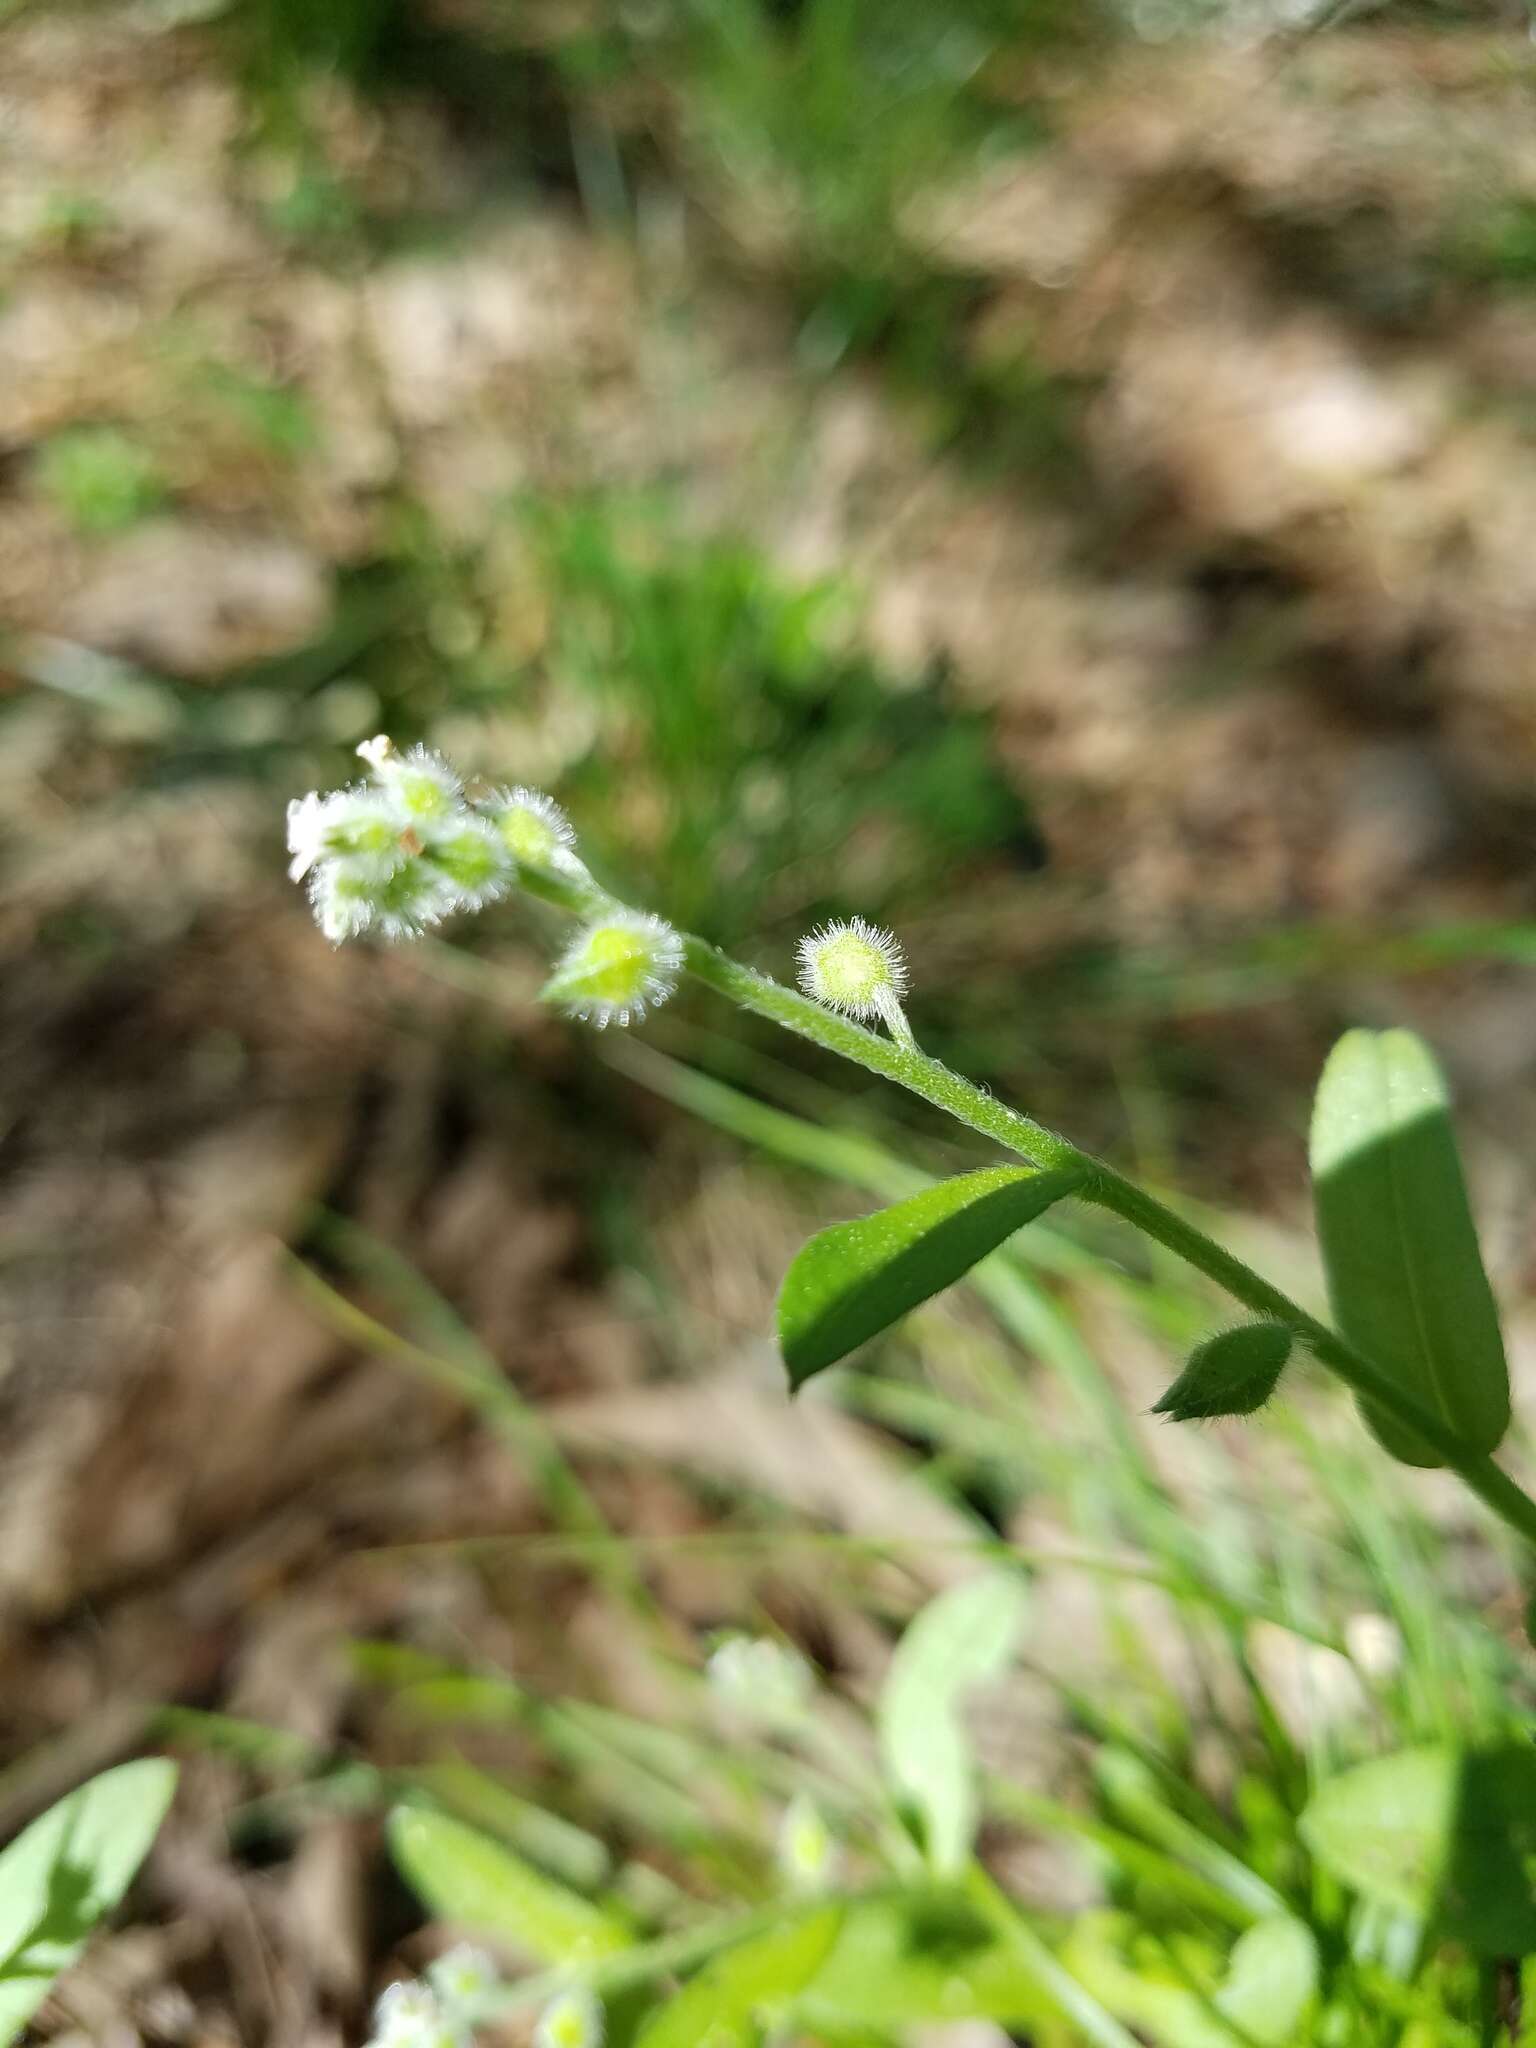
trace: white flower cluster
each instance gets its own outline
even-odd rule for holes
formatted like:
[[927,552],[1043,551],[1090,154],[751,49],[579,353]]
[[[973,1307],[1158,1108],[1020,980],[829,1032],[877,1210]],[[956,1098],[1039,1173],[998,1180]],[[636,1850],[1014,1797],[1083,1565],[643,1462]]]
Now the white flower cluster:
[[541,792],[521,788],[501,789],[482,801],[468,801],[459,778],[442,757],[421,746],[402,753],[382,735],[357,749],[371,771],[371,779],[325,795],[312,792],[288,805],[289,877],[308,882],[311,903],[322,931],[336,944],[370,931],[393,941],[417,937],[455,911],[479,909],[514,886],[519,865],[584,876],[569,823],[555,802]]
[[494,1964],[481,1950],[460,1945],[430,1964],[425,1979],[399,1982],[388,1987],[376,2004],[368,2048],[471,2048],[475,2026],[488,2015],[489,2007],[499,1986]]
[[815,1687],[815,1676],[804,1658],[791,1648],[767,1637],[734,1634],[726,1636],[711,1653],[707,1666],[708,1683],[715,1696],[731,1713],[768,1728],[791,1729],[802,1721],[810,1705]]

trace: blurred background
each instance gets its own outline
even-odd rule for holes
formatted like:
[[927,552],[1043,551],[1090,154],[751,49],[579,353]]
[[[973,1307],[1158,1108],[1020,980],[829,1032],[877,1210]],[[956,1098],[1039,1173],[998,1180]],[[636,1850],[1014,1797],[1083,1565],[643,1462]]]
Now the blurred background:
[[[1026,1666],[985,1716],[1002,1799],[988,1853],[1017,1897],[1100,1917],[1079,1968],[1110,1996],[1113,1888],[1038,1802],[1107,1813],[1106,1743],[1154,1758],[1170,1814],[1289,1854],[1288,1816],[1327,1759],[1524,1712],[1516,1573],[1469,1505],[1374,1458],[1345,1401],[1320,1385],[1253,1427],[1176,1432],[1145,1413],[1220,1304],[1101,1222],[1031,1232],[991,1290],[948,1295],[791,1406],[769,1334],[776,1281],[806,1231],[983,1156],[915,1105],[690,991],[634,1036],[588,1035],[535,1004],[559,924],[514,901],[414,949],[331,951],[283,871],[287,798],[349,779],[359,739],[430,740],[468,772],[557,793],[603,880],[781,977],[816,919],[864,912],[902,937],[922,1044],[1120,1164],[1208,1206],[1275,1277],[1317,1300],[1304,1174],[1307,1097],[1343,1024],[1413,1023],[1451,1071],[1520,1400],[1532,1395],[1536,1112],[1536,44],[1521,0],[107,0],[0,4],[0,1830],[108,1761],[170,1746],[187,1759],[182,1794],[124,1923],[45,2008],[43,2038],[119,2043],[356,2041],[369,1998],[435,1939],[383,1854],[378,1813],[406,1785],[644,1903],[756,1898],[772,1870],[777,1752],[720,1729],[697,1672],[722,1628],[782,1636],[821,1674],[828,1716],[854,1746],[902,1621],[999,1540],[1034,1562],[1037,1611]],[[984,1995],[945,2019],[909,1984],[904,2011],[830,2040],[1003,2041]]]

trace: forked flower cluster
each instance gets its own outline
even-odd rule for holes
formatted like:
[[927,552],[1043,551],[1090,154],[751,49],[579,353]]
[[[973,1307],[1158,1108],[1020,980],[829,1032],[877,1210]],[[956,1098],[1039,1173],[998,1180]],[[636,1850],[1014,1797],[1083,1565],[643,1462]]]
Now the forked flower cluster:
[[[393,941],[417,938],[455,912],[479,910],[524,882],[564,882],[591,913],[554,965],[545,998],[599,1029],[636,1023],[673,994],[686,960],[685,938],[661,917],[614,902],[599,889],[576,851],[574,829],[557,803],[544,792],[517,785],[473,798],[442,756],[420,745],[403,753],[384,735],[357,748],[370,772],[368,779],[326,795],[313,791],[288,805],[289,876],[306,884],[317,923],[334,944],[369,934]],[[880,1020],[901,1044],[914,1042],[900,1002],[909,985],[905,960],[894,936],[857,917],[821,927],[799,943],[799,979],[805,994],[830,1011],[865,1021]]]
[[392,940],[415,938],[456,911],[480,909],[515,886],[520,861],[545,869],[581,869],[571,850],[574,834],[559,806],[541,792],[522,788],[501,789],[471,803],[459,778],[442,757],[420,746],[402,754],[382,735],[357,749],[371,770],[371,779],[325,795],[312,792],[288,805],[289,877],[306,882],[321,931],[336,944],[371,931]]

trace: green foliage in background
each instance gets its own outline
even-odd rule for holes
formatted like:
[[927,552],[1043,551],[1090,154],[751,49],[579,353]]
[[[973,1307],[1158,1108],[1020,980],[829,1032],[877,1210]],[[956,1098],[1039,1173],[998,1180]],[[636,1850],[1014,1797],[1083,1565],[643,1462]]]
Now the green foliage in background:
[[76,529],[85,536],[108,535],[136,524],[162,503],[167,488],[149,452],[129,434],[115,426],[81,426],[60,430],[45,443],[35,465],[38,488]]
[[530,511],[553,639],[540,664],[554,689],[582,691],[599,714],[590,744],[559,780],[560,794],[599,823],[594,846],[606,857],[626,842],[670,916],[723,941],[755,928],[814,917],[833,901],[828,881],[866,874],[872,902],[931,898],[965,860],[1031,840],[1027,806],[995,765],[989,720],[955,706],[938,678],[885,674],[851,643],[851,594],[833,583],[795,584],[774,573],[759,551],[737,541],[686,538],[662,508],[599,501]]

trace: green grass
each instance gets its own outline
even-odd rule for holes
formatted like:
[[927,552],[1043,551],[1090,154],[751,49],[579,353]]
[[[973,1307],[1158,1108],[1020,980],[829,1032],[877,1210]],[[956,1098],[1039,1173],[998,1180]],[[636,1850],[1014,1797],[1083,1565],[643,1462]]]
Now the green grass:
[[[761,1726],[735,1708],[722,1744],[719,1699],[698,1669],[708,1641],[689,1646],[646,1596],[650,1569],[669,1557],[708,1560],[742,1627],[762,1629],[774,1589],[801,1584],[895,1636],[915,1607],[935,1556],[896,1526],[849,1534],[761,1493],[713,1499],[706,1525],[687,1537],[605,1526],[581,1477],[448,1309],[396,1257],[329,1223],[316,1241],[334,1281],[305,1281],[319,1310],[359,1346],[461,1396],[527,1467],[546,1505],[544,1532],[461,1547],[534,1587],[547,1575],[590,1574],[598,1595],[634,1617],[668,1708],[654,1720],[405,1645],[358,1646],[359,1676],[392,1692],[420,1755],[383,1778],[241,1735],[247,1763],[289,1781],[266,1821],[286,1831],[335,1800],[405,1801],[458,1815],[543,1879],[620,1915],[638,1944],[593,1967],[616,2042],[629,2041],[666,1975],[735,1941],[795,1927],[807,1908],[785,1885],[774,1843],[786,1799],[813,1798],[839,1844],[842,1933],[795,1998],[815,2040],[887,2048],[921,2020],[986,2014],[1046,2048],[1143,2040],[1165,2048],[1429,2048],[1503,2040],[1478,2017],[1496,1987],[1462,1952],[1344,1884],[1316,1859],[1301,1819],[1318,1787],[1357,1761],[1423,1742],[1524,1739],[1531,1685],[1506,1634],[1467,1601],[1445,1541],[1410,1478],[1378,1459],[1320,1386],[1276,1408],[1258,1458],[1226,1432],[1180,1436],[1172,1470],[1113,1362],[1120,1351],[1163,1359],[1170,1378],[1190,1339],[1211,1327],[1216,1307],[1198,1281],[1133,1261],[1113,1231],[1036,1226],[976,1268],[970,1283],[828,1377],[818,1395],[905,1447],[908,1487],[935,1491],[951,1515],[953,1560],[1017,1572],[1042,1606],[1071,1597],[1069,1634],[1025,1635],[1020,1658],[1054,1733],[1044,1774],[992,1761],[983,1776],[984,1846],[1034,1840],[1092,1876],[1101,1902],[1076,1916],[1014,1902],[977,1872],[957,1886],[925,1877],[878,1765],[868,1702],[827,1677],[803,1722]],[[803,1116],[771,1100],[782,1076],[763,1062],[750,1094],[628,1041],[613,1049],[621,1073],[756,1155],[751,1200],[799,1212],[910,1194],[923,1177],[867,1127]],[[637,1212],[628,1233],[682,1338],[702,1311]],[[457,1746],[493,1726],[516,1734],[525,1762],[513,1772],[452,1761]],[[515,1978],[511,2000],[534,2003],[558,1977]],[[1040,1533],[1032,1542],[1002,1534],[1028,1511]],[[235,1740],[181,1719],[182,1739]],[[1283,2036],[1264,2028],[1296,2000]]]
[[87,536],[104,536],[127,529],[145,518],[163,502],[168,489],[149,451],[126,431],[110,425],[82,426],[61,430],[44,443],[35,463],[38,488],[77,532]]

